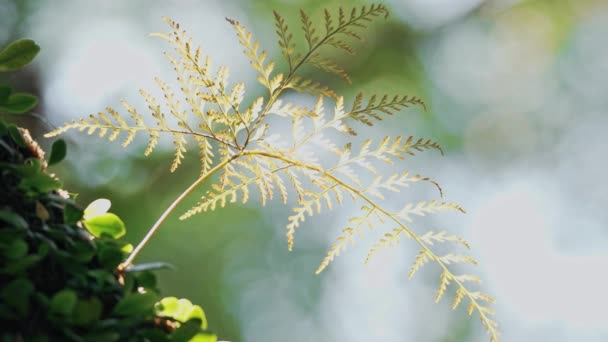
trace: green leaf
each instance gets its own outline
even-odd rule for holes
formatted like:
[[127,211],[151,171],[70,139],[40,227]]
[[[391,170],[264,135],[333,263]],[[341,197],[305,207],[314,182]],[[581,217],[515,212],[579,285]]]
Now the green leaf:
[[199,333],[189,340],[189,342],[217,342],[217,336],[213,334],[207,333]]
[[126,243],[121,247],[121,251],[126,254],[130,254],[133,251],[134,247],[132,244],[128,243]]
[[68,250],[70,255],[76,260],[83,264],[88,262],[92,259],[96,252],[94,245],[87,241],[78,241]]
[[40,47],[31,39],[20,39],[11,43],[0,52],[0,71],[10,71],[19,69],[31,62],[40,51]]
[[111,205],[111,201],[107,199],[103,198],[99,198],[90,203],[84,210],[84,214],[83,214],[85,221],[92,218],[106,213],[110,209]]
[[26,269],[39,262],[43,258],[39,255],[31,254],[7,264],[4,268],[0,269],[0,273],[11,274],[15,274],[20,272]]
[[72,314],[78,300],[76,292],[70,289],[65,289],[58,292],[51,298],[50,305],[50,313],[55,314],[67,316]]
[[10,224],[12,226],[21,230],[26,230],[28,227],[28,223],[21,216],[14,212],[6,210],[0,210],[0,221],[3,221]]
[[0,104],[0,111],[2,111],[14,114],[21,114],[26,112],[30,110],[35,107],[38,103],[38,98],[32,94],[24,93],[14,93],[16,94],[11,94],[5,102]]
[[9,86],[0,86],[0,105],[4,104],[8,99],[10,94],[11,94],[12,90]]
[[123,259],[123,255],[122,251],[118,247],[114,245],[104,244],[98,243],[98,247],[99,251],[97,255],[100,262],[105,269],[109,270],[113,270],[121,263]]
[[64,140],[63,139],[59,139],[52,144],[50,156],[48,164],[52,165],[56,164],[60,162],[65,158],[67,151],[67,146]]
[[102,313],[103,305],[100,300],[96,297],[92,297],[88,299],[81,299],[77,302],[72,314],[74,324],[79,325],[87,325],[96,322],[100,319]]
[[12,125],[10,125],[7,127],[9,134],[15,143],[20,147],[25,147],[25,142],[21,133],[17,127],[18,126]]
[[77,223],[83,216],[83,210],[82,210],[74,205],[70,204],[66,204],[64,210],[64,219],[65,223],[69,225],[73,225]]
[[156,277],[152,272],[148,271],[144,271],[136,277],[138,286],[141,287],[148,289],[153,289],[156,287],[157,281]]
[[13,308],[20,315],[24,315],[28,312],[29,306],[29,298],[31,294],[34,290],[34,286],[28,279],[24,278],[17,278],[9,283],[1,290],[0,295],[5,302],[7,304]]
[[156,306],[156,311],[158,315],[172,318],[180,322],[186,322],[192,319],[200,320],[200,329],[207,330],[207,321],[204,313],[201,307],[197,305],[193,305],[188,299],[178,299],[175,297],[165,297]]
[[23,257],[27,254],[28,250],[28,246],[26,242],[24,240],[20,239],[16,239],[9,244],[4,251],[4,257],[5,255],[8,259],[12,259],[14,260],[19,259]]
[[98,238],[105,234],[117,239],[121,237],[125,234],[126,230],[125,226],[123,222],[119,217],[114,214],[110,213],[106,213],[83,221],[84,225],[91,234]]
[[18,187],[24,190],[42,193],[46,193],[55,190],[59,189],[63,186],[61,182],[42,172],[40,172],[22,180]]
[[157,294],[152,292],[148,292],[146,293],[136,293],[130,294],[126,296],[115,305],[114,312],[115,314],[121,316],[133,316],[149,314],[153,313],[154,306],[158,299]]
[[174,331],[172,335],[172,340],[179,341],[188,341],[198,334],[201,330],[199,322],[195,320],[194,320],[181,324],[181,326]]

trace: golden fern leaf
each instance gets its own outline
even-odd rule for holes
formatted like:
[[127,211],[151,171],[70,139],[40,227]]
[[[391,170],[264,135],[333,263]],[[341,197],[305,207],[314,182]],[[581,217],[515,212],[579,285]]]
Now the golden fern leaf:
[[450,283],[451,277],[450,273],[444,271],[441,275],[439,287],[436,293],[435,300],[435,302],[439,302],[443,295],[447,289]]
[[459,205],[455,203],[441,202],[435,200],[430,201],[422,201],[416,204],[409,203],[401,210],[394,215],[409,222],[413,221],[410,216],[411,215],[425,216],[428,214],[433,214],[442,211],[446,210],[459,211],[465,213],[464,209]]
[[315,53],[310,56],[307,62],[317,68],[326,72],[335,74],[342,78],[349,83],[352,83],[350,78],[346,71],[336,63],[325,57],[324,57],[319,53]]
[[309,79],[302,78],[301,76],[295,76],[285,85],[285,89],[289,88],[294,90],[298,92],[313,95],[322,95],[331,98],[338,98],[337,94],[326,86],[322,86],[320,82],[315,82]]
[[318,267],[315,273],[318,274],[322,272],[334,259],[335,257],[339,256],[341,251],[345,250],[348,243],[354,244],[354,234],[355,228],[347,227],[341,231],[345,234],[336,238],[336,242],[330,246],[330,250],[328,251],[326,256]]
[[245,27],[241,25],[238,21],[229,18],[225,18],[233,27],[236,30],[240,45],[245,48],[244,53],[250,60],[250,63],[255,70],[260,74],[257,79],[262,84],[268,89],[271,95],[273,94],[275,90],[279,87],[282,76],[276,75],[280,78],[271,79],[271,74],[274,68],[274,62],[271,61],[266,63],[267,52],[263,50],[259,52],[259,41],[257,40],[252,41],[252,33],[247,31]]
[[281,49],[281,52],[286,59],[288,63],[290,71],[291,72],[293,68],[292,56],[295,51],[296,46],[292,42],[293,34],[289,32],[289,28],[284,19],[278,12],[274,11],[275,22],[276,32],[279,38],[278,43]]
[[[477,264],[470,256],[453,253],[438,255],[431,249],[436,243],[453,242],[470,248],[466,241],[445,231],[417,234],[403,222],[411,222],[414,216],[424,216],[446,210],[465,212],[458,204],[433,200],[406,204],[398,212],[392,212],[374,198],[383,200],[386,192],[398,192],[417,182],[428,182],[437,187],[442,198],[442,189],[433,179],[408,172],[391,172],[387,175],[381,174],[378,164],[393,162],[432,148],[444,154],[438,143],[430,139],[407,137],[386,137],[377,144],[367,139],[356,149],[350,141],[339,149],[326,132],[335,130],[349,138],[358,134],[350,125],[353,121],[368,126],[409,106],[426,106],[418,97],[374,95],[366,99],[361,93],[355,97],[349,109],[345,108],[345,99],[327,87],[296,74],[304,64],[337,74],[349,81],[345,70],[322,54],[321,48],[333,48],[351,54],[355,51],[348,40],[364,40],[360,32],[376,17],[387,16],[388,12],[383,5],[372,4],[347,10],[338,7],[336,14],[325,10],[321,29],[316,28],[313,21],[304,11],[300,12],[301,29],[307,46],[298,53],[294,38],[284,18],[275,11],[275,23],[281,53],[287,61],[288,70],[281,73],[245,27],[235,20],[226,19],[234,29],[246,56],[258,74],[258,80],[270,92],[244,105],[246,86],[240,81],[228,83],[229,69],[223,66],[212,68],[209,56],[202,55],[201,46],[194,46],[191,37],[174,21],[164,18],[170,29],[168,33],[154,34],[170,43],[175,55],[164,53],[175,71],[185,106],[181,106],[169,84],[156,78],[163,94],[163,107],[146,91],[140,90],[155,122],[148,126],[136,110],[124,101],[123,106],[130,115],[128,120],[112,109],[65,124],[47,136],[55,136],[74,129],[114,141],[124,132],[123,146],[130,144],[138,132],[145,131],[149,134],[146,156],[154,150],[161,134],[172,135],[176,153],[170,170],[176,170],[185,156],[187,144],[191,138],[196,142],[201,162],[201,176],[168,208],[152,231],[159,225],[183,198],[215,173],[221,173],[219,181],[210,188],[195,206],[182,215],[181,219],[238,201],[246,203],[257,187],[262,205],[277,196],[286,205],[290,190],[295,192],[297,200],[286,226],[288,250],[293,248],[295,231],[308,216],[343,203],[346,193],[356,203],[363,202],[361,216],[350,217],[347,227],[332,245],[315,272],[320,273],[363,232],[363,223],[370,228],[387,225],[391,228],[370,250],[365,263],[380,249],[397,245],[405,235],[420,248],[407,277],[412,278],[424,265],[433,263],[441,269],[436,301],[441,299],[450,285],[457,287],[451,307],[456,308],[464,301],[468,301],[467,313],[477,312],[492,341],[498,342],[498,330],[488,303],[493,303],[492,297],[466,287],[480,281],[478,277],[466,274],[456,275],[448,267],[456,263]],[[286,103],[281,96],[287,89],[318,96],[313,109]],[[264,120],[271,113],[291,121],[293,141],[278,134],[267,133],[273,124]],[[319,160],[318,147],[333,152],[336,158],[327,166]],[[333,116],[326,113],[324,100],[334,100]],[[373,180],[361,177],[361,173],[374,174]]]
[[419,235],[420,240],[426,243],[427,245],[432,246],[436,242],[442,243],[447,241],[459,243],[466,247],[467,249],[471,249],[471,248],[467,241],[455,235],[446,235],[449,234],[445,231],[441,231],[436,233],[432,231],[428,231],[428,232],[420,236]]
[[401,96],[395,95],[391,98],[387,95],[382,95],[378,101],[378,95],[372,95],[364,106],[363,103],[363,94],[359,93],[355,99],[348,117],[369,126],[373,125],[373,120],[382,121],[382,114],[391,115],[398,111],[399,111],[412,105],[419,105],[425,108],[424,102],[418,98],[405,95]]
[[408,279],[412,279],[416,272],[429,261],[429,257],[428,252],[427,250],[423,249],[418,254],[415,259],[414,263],[410,269],[408,276]]
[[333,209],[329,198],[330,190],[338,185],[337,183],[329,186],[325,186],[325,188],[319,192],[313,192],[311,191],[305,192],[305,197],[300,205],[293,208],[294,214],[288,217],[288,223],[286,227],[287,231],[286,235],[287,237],[288,248],[291,252],[293,248],[295,231],[301,223],[305,221],[307,215],[310,217],[314,215],[314,209],[316,208],[317,213],[320,213],[324,199],[328,209]]
[[375,209],[373,209],[363,205],[362,210],[367,212],[364,216],[354,217],[349,220],[352,223],[356,223],[355,227],[348,227],[343,230],[344,235],[338,237],[335,242],[330,248],[326,256],[318,267],[315,273],[318,274],[322,272],[340,253],[340,252],[345,250],[348,242],[354,245],[354,238],[355,234],[361,236],[363,233],[361,227],[363,224],[367,223],[369,227],[372,227],[370,220],[371,216]]
[[400,238],[401,234],[405,232],[402,228],[393,228],[392,233],[385,233],[383,237],[377,243],[373,245],[368,254],[365,260],[366,264],[370,262],[371,258],[380,250],[396,245],[400,242]]

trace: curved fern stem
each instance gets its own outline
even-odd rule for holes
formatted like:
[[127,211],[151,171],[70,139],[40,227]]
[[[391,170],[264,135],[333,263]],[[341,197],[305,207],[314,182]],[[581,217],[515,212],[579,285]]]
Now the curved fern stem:
[[182,201],[196,188],[216,172],[222,169],[231,162],[241,156],[241,154],[236,154],[233,156],[226,159],[201,176],[186,189],[172,202],[149,230],[143,238],[134,249],[126,260],[118,266],[118,271],[121,272],[125,271],[133,262],[133,261],[166,219],[175,209],[178,204]]

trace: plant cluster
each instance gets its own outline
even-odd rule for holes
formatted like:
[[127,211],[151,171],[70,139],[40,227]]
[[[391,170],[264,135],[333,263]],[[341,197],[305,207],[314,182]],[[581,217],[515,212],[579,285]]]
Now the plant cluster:
[[[384,199],[387,193],[400,191],[420,182],[439,187],[438,183],[428,177],[398,169],[386,175],[379,171],[381,164],[394,164],[417,153],[432,149],[442,152],[439,144],[429,139],[388,136],[375,142],[370,139],[357,146],[353,142],[339,147],[333,140],[334,135],[355,136],[384,117],[411,106],[425,106],[421,99],[413,96],[380,94],[368,96],[359,93],[350,103],[328,87],[299,75],[302,67],[311,67],[335,74],[349,82],[348,72],[325,54],[327,50],[336,49],[352,55],[355,50],[352,43],[363,40],[362,32],[374,19],[389,16],[385,6],[374,4],[345,10],[341,8],[334,13],[326,10],[319,26],[304,11],[300,12],[302,44],[297,44],[293,31],[281,15],[275,11],[275,24],[279,47],[285,62],[285,70],[280,70],[246,28],[236,20],[228,19],[251,65],[257,72],[257,80],[265,89],[265,94],[245,103],[246,87],[244,82],[229,83],[229,70],[226,66],[213,67],[211,60],[178,23],[166,18],[170,32],[153,34],[169,42],[174,51],[164,53],[176,72],[177,91],[169,84],[156,78],[165,99],[159,101],[144,90],[139,91],[147,103],[151,121],[126,101],[121,102],[128,116],[112,108],[66,124],[46,135],[52,137],[73,129],[104,137],[111,141],[122,135],[123,146],[128,146],[139,132],[146,132],[149,138],[145,154],[150,154],[156,147],[161,135],[171,136],[175,149],[171,170],[175,172],[193,144],[201,159],[200,176],[171,204],[121,267],[125,270],[154,233],[182,200],[214,175],[219,174],[197,205],[182,214],[181,219],[237,202],[246,203],[256,192],[263,205],[277,196],[286,205],[291,195],[295,200],[292,214],[287,218],[286,233],[288,249],[292,250],[296,231],[308,217],[341,204],[350,199],[359,204],[359,212],[353,215],[317,269],[318,274],[368,227],[386,228],[388,233],[371,249],[368,259],[381,249],[398,243],[402,237],[409,238],[420,251],[411,268],[410,278],[425,264],[432,262],[442,271],[435,300],[440,301],[450,284],[456,288],[453,309],[467,301],[469,315],[476,312],[494,342],[499,341],[497,325],[488,304],[494,301],[489,295],[469,289],[470,283],[478,283],[480,278],[467,274],[458,274],[449,267],[456,263],[477,264],[472,258],[459,252],[442,255],[432,249],[435,243],[453,243],[466,249],[470,246],[461,238],[442,231],[420,233],[409,225],[415,217],[446,211],[465,212],[458,204],[437,200],[403,203],[400,210],[391,210]],[[290,91],[313,95],[317,99],[310,107],[286,102],[282,95]],[[272,129],[282,119],[292,127],[289,135]],[[329,160],[322,160],[313,151],[321,147],[334,156]]]
[[[184,299],[170,297],[161,299],[153,270],[167,265],[161,264],[134,265],[127,273],[116,273],[117,268],[133,247],[120,239],[125,233],[124,223],[115,215],[107,212],[109,202],[104,200],[83,210],[74,201],[74,196],[61,189],[62,183],[54,175],[47,173],[47,168],[61,161],[66,156],[66,144],[61,140],[55,141],[47,161],[42,150],[26,131],[0,120],[0,324],[0,340],[5,341],[182,341],[216,342],[216,336],[207,331],[207,321],[201,308]],[[31,40],[19,40],[0,52],[0,70],[14,70],[28,63],[39,50]],[[12,94],[9,90],[7,98],[1,98],[0,110],[13,114],[24,113],[35,104],[35,96],[26,94]],[[7,86],[0,86],[2,90],[11,89]]]

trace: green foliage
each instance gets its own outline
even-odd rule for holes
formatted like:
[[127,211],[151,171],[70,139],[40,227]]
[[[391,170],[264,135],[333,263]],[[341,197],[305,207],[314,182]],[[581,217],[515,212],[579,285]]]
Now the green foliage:
[[[98,202],[97,209],[91,208],[85,213],[61,188],[61,182],[47,173],[42,151],[26,132],[0,121],[0,194],[0,264],[0,338],[4,341],[22,340],[59,341],[179,341],[196,340],[200,334],[208,341],[216,341],[215,336],[206,330],[206,320],[202,309],[189,303],[190,314],[170,314],[158,308],[160,298],[155,275],[149,270],[159,268],[159,265],[136,265],[125,273],[117,273],[116,268],[130,251],[129,244],[117,239],[125,233],[124,223],[115,215],[107,212],[108,206],[104,209],[104,201]],[[51,155],[51,161],[57,162],[65,156],[65,145],[60,144]],[[14,134],[20,134],[20,142],[14,139]],[[82,228],[83,223],[89,231]]]
[[33,60],[40,50],[40,48],[33,40],[27,39],[21,39],[11,43],[2,50],[0,52],[0,71],[13,71],[21,68],[28,64]]
[[[201,160],[201,176],[172,203],[121,267],[126,268],[167,217],[186,196],[216,173],[220,173],[219,179],[194,207],[182,214],[181,219],[237,202],[246,203],[256,191],[263,205],[277,197],[286,205],[290,196],[294,197],[293,213],[287,218],[286,233],[288,250],[293,249],[296,231],[306,219],[324,210],[331,210],[350,198],[358,204],[359,212],[352,213],[347,225],[318,267],[317,273],[321,272],[368,228],[382,227],[388,232],[371,248],[367,261],[379,250],[398,244],[403,236],[409,238],[420,251],[412,266],[410,278],[427,263],[434,263],[441,271],[436,301],[440,300],[450,285],[457,287],[453,309],[466,299],[469,303],[468,314],[476,312],[489,333],[492,342],[499,342],[497,324],[490,316],[492,312],[485,303],[494,301],[491,297],[469,288],[469,283],[478,278],[469,274],[457,275],[448,266],[457,263],[477,264],[469,256],[457,253],[439,254],[432,248],[435,243],[452,243],[458,247],[470,247],[462,238],[432,231],[420,233],[409,225],[416,217],[448,211],[464,213],[464,209],[456,203],[433,199],[401,204],[401,210],[393,211],[386,199],[388,193],[401,191],[419,182],[435,186],[442,198],[442,189],[434,179],[404,170],[398,163],[419,152],[436,150],[443,154],[442,148],[432,139],[388,136],[376,143],[369,139],[358,145],[350,141],[342,148],[333,141],[334,134],[348,140],[383,118],[413,106],[425,108],[424,102],[415,96],[382,94],[366,96],[360,93],[351,102],[320,83],[304,78],[298,74],[305,65],[335,74],[350,83],[347,71],[323,53],[330,48],[349,54],[355,53],[354,43],[363,40],[361,33],[375,19],[389,16],[384,5],[371,4],[346,10],[339,8],[336,14],[326,10],[319,25],[303,11],[300,12],[301,32],[305,42],[301,48],[295,40],[293,31],[278,12],[274,13],[279,48],[287,66],[287,70],[280,71],[248,30],[236,20],[228,19],[251,65],[258,73],[257,81],[265,88],[265,94],[245,103],[246,86],[243,82],[229,83],[229,69],[224,66],[213,67],[211,60],[178,23],[164,17],[170,32],[153,34],[168,42],[174,51],[164,53],[176,73],[178,94],[164,80],[155,79],[165,98],[160,102],[144,90],[139,90],[155,123],[147,125],[139,111],[125,101],[121,102],[128,116],[113,109],[66,123],[45,136],[53,137],[71,130],[83,131],[113,141],[122,134],[123,146],[129,145],[140,131],[148,134],[147,156],[155,149],[161,134],[171,136],[175,150],[170,170],[175,172],[194,144]],[[315,105],[306,107],[284,102],[282,95],[291,90],[316,97]],[[291,126],[291,134],[270,134],[275,123],[282,120]],[[329,161],[318,159],[317,149],[323,149],[333,156]],[[381,174],[379,165],[394,164],[390,174]]]
[[50,157],[49,160],[49,166],[51,166],[60,162],[65,158],[67,151],[67,146],[64,140],[62,139],[58,139],[52,144]]
[[[29,39],[21,39],[11,43],[0,52],[0,72],[18,70],[31,62],[39,52],[40,48],[35,42]],[[32,94],[22,93],[14,93],[11,87],[0,84],[0,113],[19,114],[25,113],[35,107],[38,103],[38,98]]]

